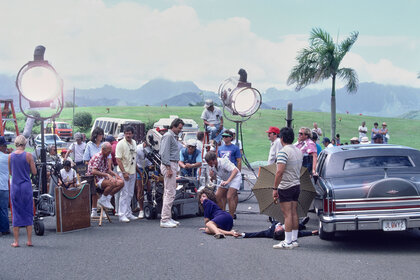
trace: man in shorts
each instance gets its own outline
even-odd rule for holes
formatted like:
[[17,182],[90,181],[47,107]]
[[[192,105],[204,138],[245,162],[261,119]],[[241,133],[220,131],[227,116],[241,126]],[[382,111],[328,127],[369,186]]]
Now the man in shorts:
[[[110,209],[114,208],[110,201],[113,195],[122,189],[124,185],[123,179],[116,174],[116,173],[109,169],[108,158],[112,150],[112,147],[110,143],[106,142],[101,146],[101,151],[93,156],[90,160],[88,166],[87,175],[93,175],[96,182],[96,186],[103,190],[103,193],[101,197],[98,201],[98,205],[99,204],[106,208]],[[96,193],[96,190],[91,191],[92,193]]]
[[229,212],[234,219],[235,213],[238,202],[238,196],[237,192],[240,188],[242,178],[241,173],[237,167],[227,158],[218,158],[215,152],[210,151],[206,154],[205,159],[211,169],[211,175],[214,179],[218,175],[222,181],[216,192],[216,199],[220,208],[225,211],[227,201],[229,208]]
[[297,241],[299,225],[298,219],[297,208],[300,191],[300,172],[302,164],[303,156],[302,152],[296,146],[292,145],[294,138],[294,133],[292,128],[285,127],[280,130],[280,138],[283,148],[277,153],[277,169],[274,182],[273,197],[275,203],[280,202],[280,206],[284,217],[284,223],[285,239],[278,244],[274,245],[273,248],[278,249],[292,249],[299,246]]

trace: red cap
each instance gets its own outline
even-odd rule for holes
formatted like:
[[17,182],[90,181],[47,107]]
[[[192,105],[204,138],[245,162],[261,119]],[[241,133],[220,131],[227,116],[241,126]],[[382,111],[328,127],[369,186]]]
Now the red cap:
[[277,127],[270,126],[268,131],[265,132],[268,133],[274,133],[278,134],[280,133],[280,129]]

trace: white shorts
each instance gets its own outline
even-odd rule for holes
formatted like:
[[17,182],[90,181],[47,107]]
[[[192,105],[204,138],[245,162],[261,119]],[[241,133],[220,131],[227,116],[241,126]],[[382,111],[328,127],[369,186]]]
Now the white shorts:
[[96,182],[97,187],[101,188],[101,185],[105,178],[100,178],[102,179],[99,179],[97,183]]
[[242,176],[236,176],[230,183],[224,186],[219,186],[222,188],[229,189],[227,188],[232,188],[238,190],[239,190],[242,182]]

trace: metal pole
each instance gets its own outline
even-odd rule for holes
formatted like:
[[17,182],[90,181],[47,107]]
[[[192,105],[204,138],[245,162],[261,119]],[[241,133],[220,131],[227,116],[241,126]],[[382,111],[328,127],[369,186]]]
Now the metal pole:
[[236,141],[235,145],[239,147],[240,147],[239,144],[239,122],[236,122]]
[[292,102],[289,102],[287,105],[287,116],[285,120],[286,120],[286,126],[290,128],[292,128],[292,122],[293,120],[292,115],[293,109],[292,109],[293,107]]
[[75,87],[73,90],[73,116],[72,125],[74,129],[74,122],[75,108]]
[[48,193],[47,192],[47,178],[46,159],[46,153],[44,137],[45,137],[44,130],[44,120],[41,120],[41,158],[42,170],[40,179],[41,179],[42,194]]

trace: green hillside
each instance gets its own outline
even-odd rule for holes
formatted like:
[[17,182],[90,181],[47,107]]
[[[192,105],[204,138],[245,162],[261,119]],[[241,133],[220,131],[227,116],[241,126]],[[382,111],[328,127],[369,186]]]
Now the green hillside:
[[[362,121],[366,121],[369,132],[375,121],[381,124],[383,121],[387,122],[390,136],[389,144],[400,144],[420,149],[420,131],[416,128],[420,127],[420,120],[412,120],[392,118],[370,117],[366,116],[337,114],[337,131],[341,136],[341,143],[348,142],[351,137],[358,136],[357,130]],[[266,160],[270,145],[265,132],[269,126],[276,126],[281,127],[285,125],[285,111],[267,110],[259,110],[252,118],[243,124],[243,138],[245,154],[250,162],[261,160]],[[142,106],[140,107],[110,107],[110,113],[106,113],[106,107],[80,107],[76,108],[76,112],[86,111],[91,113],[94,119],[97,117],[111,117],[137,119],[146,122],[154,122],[161,118],[166,118],[170,115],[177,115],[182,118],[187,118],[194,119],[202,128],[202,122],[200,118],[203,107],[158,107]],[[330,114],[317,112],[294,112],[293,119],[294,117],[293,127],[296,129],[303,126],[312,127],[313,122],[317,122],[319,126],[327,137],[330,137]],[[61,114],[60,118],[71,122],[72,116],[72,108],[65,108]],[[23,116],[19,115],[19,128],[23,131],[24,123]],[[234,124],[225,119],[225,128],[233,128]],[[39,132],[39,128],[33,130]]]

